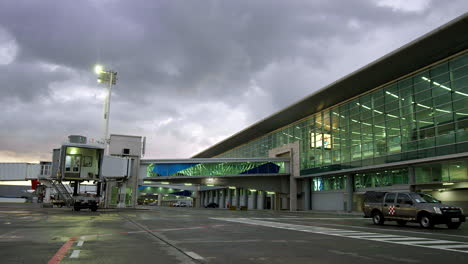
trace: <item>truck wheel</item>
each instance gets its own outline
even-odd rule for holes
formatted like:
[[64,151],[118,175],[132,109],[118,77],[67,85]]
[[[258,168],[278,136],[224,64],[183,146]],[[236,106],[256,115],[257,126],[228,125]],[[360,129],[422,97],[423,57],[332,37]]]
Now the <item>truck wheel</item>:
[[419,219],[420,226],[424,228],[433,228],[434,224],[434,223],[431,216],[428,214],[423,214]]
[[381,212],[375,212],[372,217],[373,221],[374,224],[377,225],[383,225],[384,223],[384,218]]
[[461,223],[448,223],[447,226],[449,229],[458,229],[460,227]]
[[400,226],[405,226],[407,223],[407,221],[405,220],[397,220],[397,224]]

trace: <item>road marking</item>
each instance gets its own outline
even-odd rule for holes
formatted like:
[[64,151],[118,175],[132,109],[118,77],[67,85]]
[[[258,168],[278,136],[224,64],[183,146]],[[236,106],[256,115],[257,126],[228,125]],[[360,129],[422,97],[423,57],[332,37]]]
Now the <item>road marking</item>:
[[48,264],[57,264],[61,262],[61,261],[65,256],[76,240],[76,237],[71,237],[56,253],[49,261]]
[[70,258],[79,258],[79,255],[81,250],[73,250],[72,255],[71,253]]
[[[416,242],[418,241],[404,242],[407,244],[417,243],[418,244],[439,244],[456,243],[460,243],[455,241],[439,240],[429,240],[427,241],[422,241]],[[468,246],[468,244],[465,245]]]
[[83,240],[79,240],[81,241],[78,241],[77,246],[80,247],[83,245],[84,241]]
[[408,241],[415,240],[417,241],[407,242],[408,243],[412,243],[412,242],[416,243],[420,243],[419,244],[423,242],[425,238],[407,237],[402,236],[398,237],[392,237],[379,239],[377,238],[370,239],[372,240],[379,241]]
[[[447,234],[430,232],[424,232],[412,231],[397,229],[399,230],[393,229],[386,229],[370,227],[352,226],[339,224],[319,223],[317,223],[321,225],[332,226],[350,228],[355,228],[360,229],[384,231],[393,232],[413,233],[415,234],[430,235],[447,236],[468,239],[468,236],[458,235]],[[300,222],[299,219],[288,219],[291,220]],[[370,220],[367,218],[363,218],[368,220]],[[303,219],[305,218],[300,218]]]
[[192,258],[195,259],[199,260],[203,260],[204,258],[194,252],[185,252],[185,254],[186,254]]
[[360,218],[355,217],[351,217],[335,218],[324,218],[306,217],[283,217],[273,218],[267,217],[265,218],[253,218],[251,219],[264,220],[286,220],[284,219],[291,220],[299,220],[303,219],[310,220],[365,220],[370,221],[370,219],[368,218],[358,217]]
[[[468,248],[468,243],[458,241],[440,240],[426,238],[405,236],[387,237],[390,234],[378,233],[359,232],[357,233],[336,233],[337,229],[327,228],[316,226],[302,225],[265,221],[257,220],[249,218],[212,218],[210,219],[232,222],[253,225],[269,227],[313,233],[349,238],[396,244],[443,250],[459,252],[464,253],[468,253],[468,250],[462,250],[457,248]],[[444,245],[433,245],[435,244],[446,244]],[[381,236],[379,237],[373,237],[375,236]]]

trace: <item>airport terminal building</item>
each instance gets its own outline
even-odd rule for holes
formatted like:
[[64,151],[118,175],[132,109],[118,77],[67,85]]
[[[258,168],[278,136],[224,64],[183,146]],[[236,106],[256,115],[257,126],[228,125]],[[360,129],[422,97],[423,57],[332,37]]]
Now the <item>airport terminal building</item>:
[[442,201],[468,209],[468,15],[465,14],[370,64],[327,86],[294,104],[260,121],[194,156],[193,158],[242,158],[291,157],[292,176],[290,184],[297,188],[297,209],[308,210],[350,210],[359,211],[363,192],[371,190],[412,190],[430,193]]

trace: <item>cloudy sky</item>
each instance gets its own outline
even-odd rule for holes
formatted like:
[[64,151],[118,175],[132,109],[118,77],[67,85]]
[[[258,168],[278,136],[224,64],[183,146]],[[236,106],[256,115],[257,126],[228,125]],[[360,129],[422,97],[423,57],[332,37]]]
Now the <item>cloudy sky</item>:
[[105,89],[97,84],[93,71],[93,65],[98,62],[118,72],[119,81],[112,94],[110,129],[111,133],[147,136],[148,140],[146,158],[187,158],[308,95],[321,88],[468,11],[468,0],[439,1],[421,0],[358,0],[342,1],[320,0],[289,1],[217,0],[146,0],[42,1],[0,0],[0,162],[50,160],[51,149],[58,146],[70,134],[79,134],[95,138],[102,137],[102,112]]

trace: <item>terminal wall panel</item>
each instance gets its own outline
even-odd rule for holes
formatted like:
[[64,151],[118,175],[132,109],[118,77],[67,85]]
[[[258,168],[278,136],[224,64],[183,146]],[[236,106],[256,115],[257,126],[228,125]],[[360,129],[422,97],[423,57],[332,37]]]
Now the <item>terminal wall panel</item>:
[[140,157],[142,152],[142,141],[141,137],[137,136],[114,135],[110,135],[110,139],[109,152],[110,155],[116,155],[133,156]]
[[124,158],[109,156],[105,156],[103,161],[102,170],[102,176],[106,178],[117,178],[128,177],[128,170],[130,165],[130,161],[128,159]]
[[336,211],[343,211],[344,209],[344,193],[340,192],[313,192],[312,195],[312,210]]

